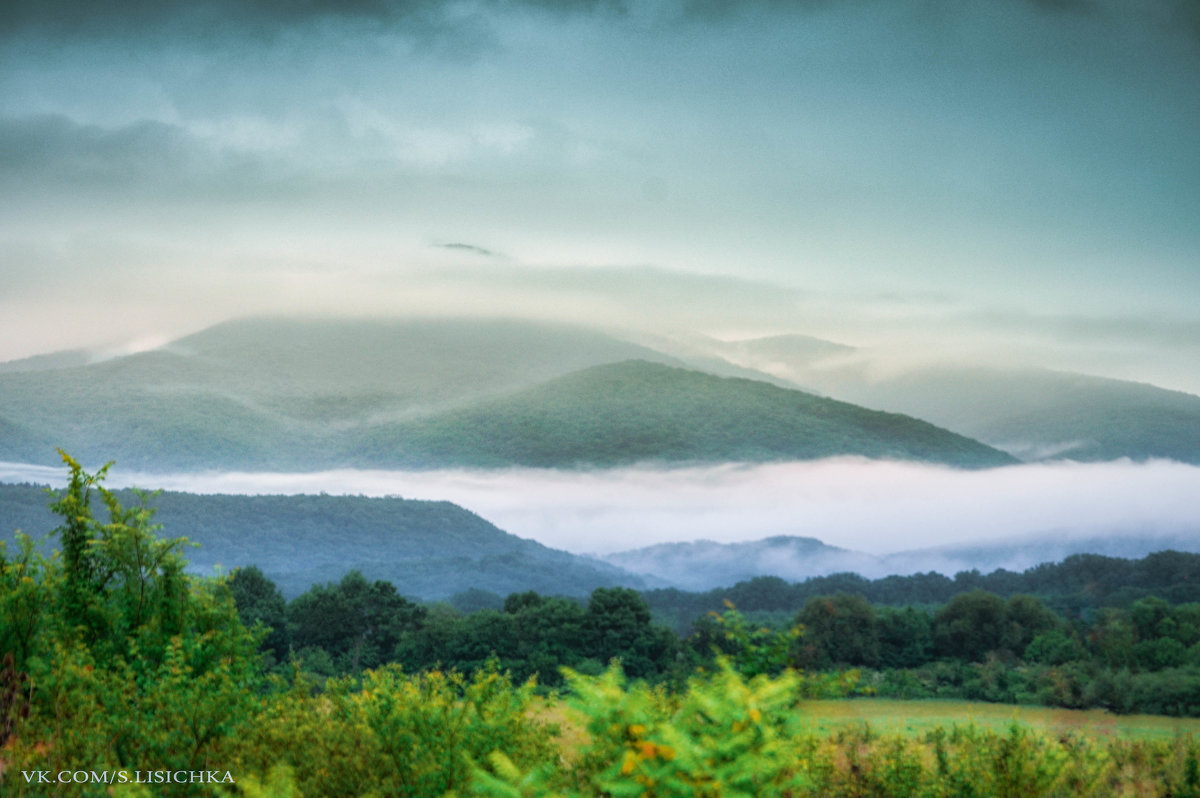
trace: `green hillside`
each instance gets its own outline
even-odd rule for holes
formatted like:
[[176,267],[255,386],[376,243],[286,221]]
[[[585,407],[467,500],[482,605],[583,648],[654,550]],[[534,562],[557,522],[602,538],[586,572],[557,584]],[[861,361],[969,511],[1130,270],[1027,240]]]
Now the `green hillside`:
[[[369,578],[391,581],[403,594],[437,600],[475,587],[501,595],[530,589],[550,595],[586,595],[597,587],[643,584],[638,578],[608,564],[553,549],[508,533],[453,503],[353,496],[309,495],[283,496],[200,495],[165,491],[150,502],[159,509],[155,517],[173,537],[183,536],[200,546],[186,552],[193,570],[209,574],[216,565],[227,571],[238,566],[256,564],[289,596],[298,594],[314,583],[339,580],[348,570],[357,569]],[[40,538],[59,523],[49,510],[45,489],[35,485],[0,485],[0,540],[9,539],[16,528]],[[136,497],[126,491],[116,491],[124,506],[136,505]]]
[[344,433],[354,425],[412,416],[529,385],[588,366],[633,357],[659,357],[650,350],[594,331],[565,326],[501,320],[352,320],[276,318],[229,322],[174,342],[165,348],[85,365],[72,365],[78,358],[62,358],[62,367],[46,367],[47,359],[12,362],[0,375],[0,457],[50,465],[56,464],[59,446],[90,463],[118,459],[124,467],[165,469],[236,468],[310,469],[342,465],[335,453],[345,448]]
[[842,346],[800,336],[782,336],[714,345],[714,352],[742,366],[762,369],[795,385],[867,407],[908,414],[981,441],[1029,461],[1064,458],[1080,461],[1166,458],[1200,465],[1200,396],[1140,383],[1067,372],[1027,368],[994,368],[941,365],[897,373],[873,370],[869,353]]
[[423,418],[364,429],[354,446],[360,462],[411,467],[460,466],[491,467],[515,465],[539,467],[594,466],[605,467],[644,462],[676,463],[730,461],[762,462],[850,455],[940,463],[961,467],[989,467],[1015,462],[1009,455],[910,417],[872,411],[841,402],[746,379],[720,377],[643,361],[630,361],[590,368],[513,394]]
[[924,461],[971,467],[1008,463],[1000,453],[912,418],[873,412],[745,378],[727,379],[667,366],[680,362],[646,348],[579,327],[499,320],[355,320],[274,318],[229,322],[173,342],[164,348],[80,366],[75,358],[0,371],[0,458],[51,465],[60,446],[90,464],[116,458],[124,467],[150,470],[249,469],[309,470],[345,466],[609,466],[646,461],[669,463],[811,459],[842,454]]
[[27,429],[0,416],[0,461],[15,462],[35,462],[39,456],[42,445],[41,436],[32,433]]

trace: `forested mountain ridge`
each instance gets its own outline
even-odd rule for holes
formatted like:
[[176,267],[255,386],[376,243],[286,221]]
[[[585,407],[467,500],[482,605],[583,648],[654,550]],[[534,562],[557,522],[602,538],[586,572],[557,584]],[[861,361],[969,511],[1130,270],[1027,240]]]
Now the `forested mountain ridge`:
[[[192,569],[207,574],[218,566],[227,571],[241,565],[257,565],[290,597],[317,583],[338,579],[355,568],[371,579],[382,579],[395,584],[401,593],[424,599],[444,598],[472,588],[502,594],[533,589],[551,595],[585,596],[596,588],[616,585],[642,587],[641,579],[603,562],[557,550],[503,531],[473,513],[448,502],[329,495],[263,496],[203,495],[161,491],[149,503],[158,509],[154,519],[171,532],[200,546],[187,552]],[[7,540],[16,528],[38,539],[57,526],[44,487],[0,484],[0,540]],[[134,506],[138,498],[128,491],[115,491],[123,505]]]
[[639,463],[766,462],[854,455],[872,458],[924,461],[971,468],[1007,465],[1017,461],[1005,453],[911,417],[867,410],[854,405],[742,378],[726,378],[640,360],[596,366],[508,395],[431,416],[366,428],[353,448],[365,462],[411,467],[456,466],[494,467],[514,464],[538,467],[615,466]]
[[0,371],[0,419],[13,433],[0,435],[0,460],[52,464],[59,446],[85,461],[119,460],[126,469],[196,469],[313,470],[345,466],[398,467],[616,466],[638,462],[677,463],[811,459],[839,455],[926,461],[964,467],[984,467],[1015,462],[1003,453],[909,417],[875,412],[742,377],[728,378],[677,368],[681,360],[586,328],[517,321],[434,319],[398,321],[276,318],[229,322],[148,351],[79,366],[75,357]]
[[[733,342],[699,338],[673,348],[667,338],[647,339],[647,346],[584,327],[503,319],[356,319],[279,317],[229,321],[152,350],[91,362],[86,352],[68,351],[0,364],[0,460],[53,465],[60,446],[90,462],[118,459],[125,468],[190,470],[217,468],[303,470],[375,464],[362,456],[364,449],[383,458],[380,464],[610,464],[640,460],[753,460],[818,457],[837,452],[965,464],[971,456],[912,452],[914,426],[876,423],[875,434],[909,439],[863,447],[851,434],[840,448],[812,441],[802,448],[715,433],[718,426],[746,431],[750,424],[728,416],[765,412],[763,384],[808,391],[860,406],[860,422],[869,408],[919,419],[1029,461],[1062,458],[1086,461],[1162,458],[1200,464],[1200,397],[1144,384],[1047,370],[943,366],[879,373],[867,351],[797,334]],[[589,401],[583,389],[610,390],[597,375],[581,376],[568,391],[556,379],[632,360],[691,369],[699,373],[747,378],[724,386],[728,407],[713,409],[714,392],[693,382],[691,406],[714,419],[686,441],[663,430],[650,437],[634,417],[623,427],[602,416],[623,408],[662,420],[669,404],[689,406],[666,380],[656,409],[628,398],[622,408],[600,392]],[[474,448],[466,441],[483,412],[497,413],[508,428],[503,441],[486,432]],[[584,441],[601,430],[627,435],[628,454],[585,448]],[[556,430],[518,403],[536,399],[559,402]],[[801,408],[794,404],[771,411],[785,413],[781,439],[800,430],[785,417]],[[636,392],[641,379],[624,376],[622,386]],[[479,451],[485,441],[504,455]],[[560,418],[569,407],[577,417]]]

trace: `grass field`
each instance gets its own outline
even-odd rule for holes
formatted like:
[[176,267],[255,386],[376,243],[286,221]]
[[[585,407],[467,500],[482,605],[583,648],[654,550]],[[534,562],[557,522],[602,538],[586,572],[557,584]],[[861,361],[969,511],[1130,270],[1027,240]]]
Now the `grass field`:
[[[811,700],[803,703],[800,710],[811,722],[812,730],[821,737],[847,727],[867,723],[876,732],[887,734],[921,735],[940,726],[946,729],[973,724],[980,728],[1002,731],[1015,721],[1055,735],[1073,730],[1099,738],[1150,739],[1170,739],[1182,734],[1191,734],[1200,737],[1200,719],[1142,715],[1117,715],[1104,710],[1075,710],[949,700],[901,700],[866,698],[832,700]],[[563,751],[573,751],[586,742],[587,736],[577,715],[561,702],[540,708],[535,717],[559,726]]]
[[1104,710],[1075,710],[948,700],[903,700],[857,698],[836,700],[815,700],[804,703],[802,711],[813,720],[814,730],[823,733],[865,722],[881,733],[923,734],[939,726],[947,728],[972,724],[982,728],[1004,730],[1013,720],[1055,734],[1074,730],[1101,737],[1118,737],[1134,739],[1168,739],[1180,734],[1200,734],[1200,719],[1141,715],[1115,715]]

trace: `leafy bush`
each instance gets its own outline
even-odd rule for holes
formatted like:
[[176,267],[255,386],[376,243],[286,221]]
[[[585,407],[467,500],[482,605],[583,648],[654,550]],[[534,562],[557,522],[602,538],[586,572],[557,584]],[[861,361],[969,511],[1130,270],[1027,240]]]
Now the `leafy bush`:
[[244,734],[233,756],[241,772],[266,774],[285,766],[299,793],[309,798],[324,796],[404,796],[433,798],[466,786],[471,774],[471,762],[485,762],[495,750],[524,767],[553,758],[552,728],[531,718],[534,682],[516,686],[492,665],[467,678],[455,672],[405,675],[397,665],[366,672],[360,686],[349,678],[329,680],[319,692],[301,676],[295,679],[289,690],[272,695]]

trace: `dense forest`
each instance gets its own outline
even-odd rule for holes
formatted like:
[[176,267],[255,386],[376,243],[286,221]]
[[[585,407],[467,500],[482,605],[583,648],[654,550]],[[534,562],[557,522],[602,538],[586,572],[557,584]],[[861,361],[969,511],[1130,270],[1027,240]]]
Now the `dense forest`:
[[[0,552],[0,777],[6,795],[413,796],[816,795],[1108,795],[1117,793],[1193,795],[1200,791],[1199,747],[1191,735],[1156,741],[1048,735],[1014,723],[1004,732],[964,725],[916,736],[881,736],[868,727],[821,736],[804,719],[810,698],[864,695],[947,696],[1200,716],[1200,604],[1144,595],[1123,606],[1098,604],[1065,616],[1036,595],[971,589],[939,603],[890,607],[847,592],[812,596],[774,629],[731,607],[696,619],[685,636],[655,622],[646,598],[630,588],[597,588],[586,602],[524,591],[501,600],[482,590],[459,594],[456,603],[418,604],[387,583],[352,572],[287,600],[254,566],[216,580],[188,575],[180,538],[163,538],[146,501],[128,505],[68,457],[71,478],[53,502],[57,554],[46,557],[26,534]],[[1182,585],[1194,563],[1183,558],[1173,566]]]

